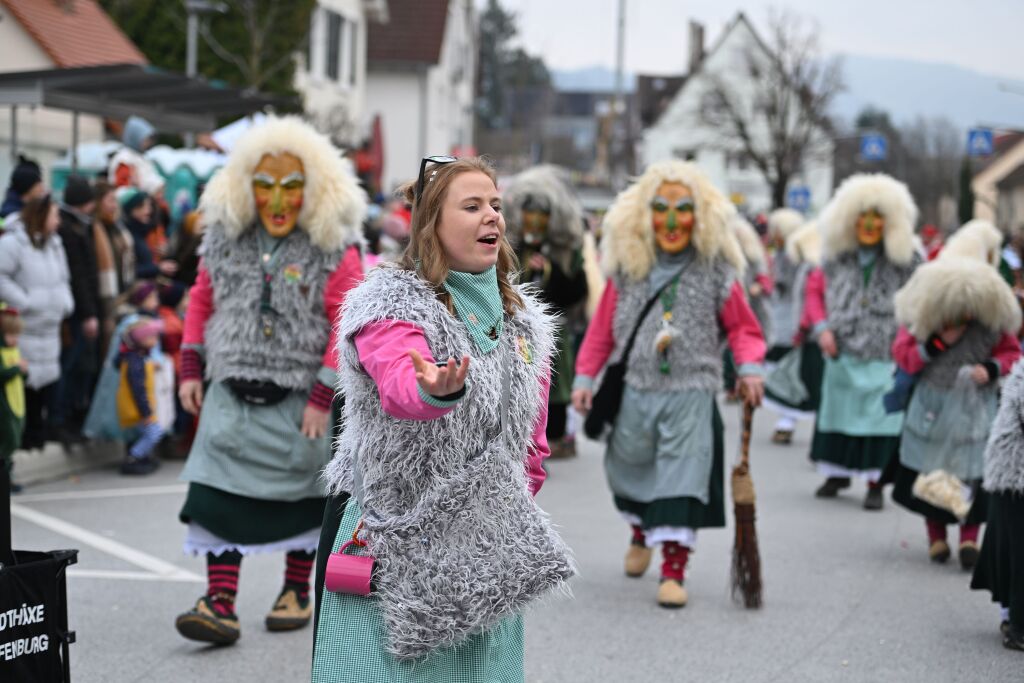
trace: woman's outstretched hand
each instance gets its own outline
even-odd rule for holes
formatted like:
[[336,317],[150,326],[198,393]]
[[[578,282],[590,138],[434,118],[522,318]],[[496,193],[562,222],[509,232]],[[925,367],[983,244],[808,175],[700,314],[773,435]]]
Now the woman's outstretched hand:
[[408,354],[414,365],[417,381],[425,393],[435,397],[442,397],[457,393],[463,389],[471,360],[468,355],[463,356],[461,363],[457,364],[455,360],[450,357],[445,365],[441,366],[425,361],[419,352],[414,349],[409,349]]

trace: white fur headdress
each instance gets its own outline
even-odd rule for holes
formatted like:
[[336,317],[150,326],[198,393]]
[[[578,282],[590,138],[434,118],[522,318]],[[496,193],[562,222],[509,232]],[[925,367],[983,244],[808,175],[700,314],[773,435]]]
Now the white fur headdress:
[[522,239],[522,225],[523,203],[528,196],[543,198],[550,207],[550,219],[546,239],[553,249],[552,257],[558,259],[563,268],[569,267],[573,253],[582,247],[583,229],[583,208],[571,188],[567,175],[563,170],[551,165],[542,165],[525,171],[515,176],[503,193],[503,208],[507,229],[507,237],[512,245],[518,248]]
[[754,227],[736,210],[733,215],[730,225],[736,236],[747,264],[756,268],[763,268],[767,266],[767,255],[761,238]]
[[906,327],[916,339],[924,340],[947,325],[960,320],[974,319],[993,331],[1017,332],[1021,325],[1021,311],[1013,292],[995,269],[976,259],[951,257],[938,259],[918,267],[906,285],[895,295],[894,302],[897,321]]
[[770,212],[768,220],[768,228],[769,234],[772,239],[779,238],[786,240],[803,225],[805,220],[803,215],[799,212],[790,208],[780,208]]
[[655,263],[655,243],[650,203],[662,183],[678,182],[687,186],[693,195],[696,212],[692,241],[700,257],[709,260],[721,256],[741,274],[745,271],[745,260],[735,235],[729,227],[729,222],[735,209],[726,197],[714,187],[701,170],[695,164],[675,160],[654,163],[626,189],[620,193],[606,214],[603,223],[603,235],[601,244],[602,266],[607,274],[618,272],[635,281],[645,279]]
[[997,227],[988,221],[981,219],[976,219],[970,221],[959,228],[948,240],[940,253],[939,258],[973,258],[997,267],[1001,258],[1000,250],[1003,240],[1003,234]]
[[313,244],[326,251],[333,251],[358,241],[362,234],[362,222],[366,213],[367,201],[365,193],[359,186],[350,164],[330,142],[328,138],[296,116],[273,117],[247,131],[235,145],[224,167],[212,178],[202,196],[200,208],[209,229],[223,228],[232,239],[236,239],[253,225],[257,215],[252,188],[252,174],[263,156],[290,153],[302,160],[305,178],[304,199],[297,226],[308,233]]
[[820,230],[816,221],[809,221],[803,225],[786,240],[785,247],[787,255],[792,262],[797,263],[807,262],[818,266],[821,260],[822,242]]
[[855,225],[859,215],[872,209],[877,210],[885,219],[883,240],[886,256],[890,262],[902,265],[910,263],[914,256],[914,227],[918,214],[918,210],[906,185],[885,174],[856,174],[846,179],[839,187],[819,218],[822,233],[825,256],[831,257],[856,250],[858,246]]

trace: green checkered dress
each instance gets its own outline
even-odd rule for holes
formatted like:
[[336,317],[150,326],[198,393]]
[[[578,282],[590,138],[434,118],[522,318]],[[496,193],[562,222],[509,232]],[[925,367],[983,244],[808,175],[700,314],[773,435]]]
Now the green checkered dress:
[[[524,632],[522,616],[509,617],[487,632],[473,636],[457,646],[437,650],[421,659],[400,662],[384,649],[387,635],[376,599],[330,592],[325,590],[321,599],[312,672],[312,683],[521,683],[525,680],[524,667]],[[361,515],[359,505],[351,498],[347,505],[331,550],[336,552],[346,540],[350,539]]]

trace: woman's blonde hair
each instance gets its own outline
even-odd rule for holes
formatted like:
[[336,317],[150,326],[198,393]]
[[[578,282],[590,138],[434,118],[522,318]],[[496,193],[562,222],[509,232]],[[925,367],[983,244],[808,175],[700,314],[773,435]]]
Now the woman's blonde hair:
[[[454,312],[453,304],[450,296],[443,285],[449,273],[449,265],[438,234],[438,228],[442,220],[442,209],[451,183],[459,174],[476,172],[483,173],[497,186],[496,170],[485,158],[471,157],[444,164],[432,164],[425,169],[425,180],[422,194],[419,198],[415,197],[416,182],[411,182],[400,188],[399,193],[413,207],[410,226],[410,242],[399,264],[403,269],[415,272],[434,287],[438,299]],[[512,315],[525,306],[511,279],[518,271],[519,265],[514,250],[504,237],[500,243],[496,269],[499,289],[506,314]]]

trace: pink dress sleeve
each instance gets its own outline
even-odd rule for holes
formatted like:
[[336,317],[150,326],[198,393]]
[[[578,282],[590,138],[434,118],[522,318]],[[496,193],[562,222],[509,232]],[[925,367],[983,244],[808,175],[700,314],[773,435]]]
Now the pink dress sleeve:
[[613,321],[616,310],[618,294],[613,281],[609,279],[593,316],[585,334],[583,342],[577,355],[575,371],[576,375],[593,379],[599,374],[613,351],[615,344],[613,332]]
[[359,284],[363,278],[362,261],[358,247],[352,246],[347,249],[338,266],[329,276],[324,289],[324,298],[325,312],[331,327],[328,343],[322,361],[322,366],[336,371],[338,366],[336,326],[342,305],[348,292]]
[[766,346],[760,324],[748,303],[740,281],[734,281],[728,296],[719,313],[719,319],[727,335],[729,346],[732,351],[737,366],[762,364],[765,356]]
[[825,305],[825,280],[824,271],[820,268],[816,268],[808,276],[804,291],[804,299],[800,324],[800,329],[809,332],[828,318]]
[[1022,354],[1020,343],[1014,334],[1010,333],[1004,333],[1000,338],[992,351],[992,359],[998,363],[1000,368],[1000,376],[1004,376],[1010,373],[1014,365],[1020,358]]
[[543,460],[550,456],[550,450],[546,435],[546,429],[548,414],[548,405],[550,386],[550,373],[541,380],[540,410],[534,425],[531,443],[528,449],[526,467],[526,473],[530,490],[534,496],[539,492],[546,478],[546,472],[542,466]]
[[924,369],[926,362],[921,355],[919,343],[904,326],[900,326],[891,347],[891,351],[894,362],[905,372],[912,375],[916,375]]
[[372,323],[362,328],[355,337],[354,341],[362,366],[376,383],[384,412],[397,419],[420,420],[433,420],[448,414],[456,406],[455,401],[446,407],[431,405],[421,395],[413,364],[407,353],[410,349],[416,349],[427,362],[434,362],[422,329],[412,323],[397,320]]
[[206,324],[214,312],[214,304],[212,284],[208,271],[201,262],[195,283],[190,289],[184,324],[182,345],[187,346],[201,346],[204,342]]

